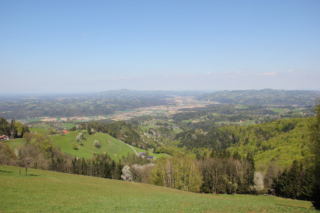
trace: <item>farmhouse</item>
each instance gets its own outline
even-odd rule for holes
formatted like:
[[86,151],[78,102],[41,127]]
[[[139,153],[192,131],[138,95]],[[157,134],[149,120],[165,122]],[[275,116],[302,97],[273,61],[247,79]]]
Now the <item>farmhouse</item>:
[[1,136],[0,137],[1,142],[3,140],[9,140],[9,137],[5,135],[3,135]]
[[140,152],[138,153],[140,157],[141,156],[143,159],[145,157],[146,153],[144,152]]
[[148,155],[147,160],[152,161],[153,161],[153,156],[149,156]]

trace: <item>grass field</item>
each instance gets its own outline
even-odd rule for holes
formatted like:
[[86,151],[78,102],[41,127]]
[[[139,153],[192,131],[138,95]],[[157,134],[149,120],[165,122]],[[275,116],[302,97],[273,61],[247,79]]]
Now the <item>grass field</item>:
[[287,212],[318,212],[312,209],[311,203],[306,201],[296,201],[292,200],[266,196],[236,195],[210,195],[193,193],[176,190],[168,188],[145,184],[98,178],[94,177],[67,174],[33,169],[28,170],[28,176],[18,175],[19,167],[4,166],[0,166],[0,212],[105,212],[213,212]]
[[283,108],[269,108],[273,111],[281,114],[287,113],[287,111]]
[[30,128],[30,132],[35,132],[39,134],[46,135],[47,135],[51,132],[50,131],[49,129],[39,128]]
[[237,105],[236,108],[241,109],[248,109],[248,106],[244,105]]
[[[76,137],[79,133],[79,131],[71,131],[63,136],[61,135],[54,135],[50,136],[51,141],[52,141],[61,148],[62,151],[73,156],[88,158],[91,158],[94,153],[99,154],[106,153],[111,156],[111,158],[115,160],[121,158],[129,153],[135,153],[132,149],[124,143],[118,140],[107,134],[99,132],[91,135],[86,134],[84,135],[86,139],[82,141],[84,145],[82,146],[79,145],[79,142],[76,141]],[[94,140],[98,140],[101,146],[99,149],[94,146]],[[78,146],[78,150],[73,149],[72,144],[74,141]]]

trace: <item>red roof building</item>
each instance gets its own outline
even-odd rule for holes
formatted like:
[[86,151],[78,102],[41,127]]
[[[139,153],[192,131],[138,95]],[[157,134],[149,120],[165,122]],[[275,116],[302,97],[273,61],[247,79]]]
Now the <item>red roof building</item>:
[[1,135],[3,136],[0,136],[0,140],[9,140],[9,137],[5,135]]

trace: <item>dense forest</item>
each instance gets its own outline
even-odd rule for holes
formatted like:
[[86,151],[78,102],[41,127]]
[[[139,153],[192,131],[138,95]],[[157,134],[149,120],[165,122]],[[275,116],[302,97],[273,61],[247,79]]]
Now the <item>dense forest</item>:
[[223,131],[227,131],[234,141],[230,146],[229,151],[237,151],[240,153],[246,153],[249,151],[253,152],[256,161],[265,163],[270,162],[277,162],[284,167],[292,164],[292,159],[300,160],[306,156],[310,156],[310,150],[308,136],[308,124],[315,118],[298,118],[294,119],[281,119],[271,122],[267,122],[255,125],[247,126],[224,126],[220,128]]

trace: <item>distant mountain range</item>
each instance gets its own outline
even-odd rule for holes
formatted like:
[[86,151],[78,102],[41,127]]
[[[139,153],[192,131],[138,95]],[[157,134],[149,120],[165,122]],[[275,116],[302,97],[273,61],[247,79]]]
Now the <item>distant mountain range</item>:
[[96,95],[100,96],[109,97],[116,97],[121,98],[143,96],[168,96],[172,95],[181,96],[197,96],[209,93],[213,91],[166,91],[162,90],[152,91],[145,91],[133,90],[124,89],[120,90],[114,90],[97,93]]
[[220,103],[234,104],[257,105],[305,105],[311,106],[309,105],[314,105],[316,99],[320,97],[320,91],[292,90],[282,90],[264,89],[262,90],[246,90],[224,91],[220,91],[208,94],[199,95],[197,98],[198,100],[209,101],[216,101]]

